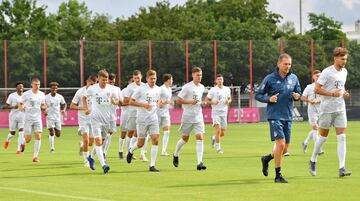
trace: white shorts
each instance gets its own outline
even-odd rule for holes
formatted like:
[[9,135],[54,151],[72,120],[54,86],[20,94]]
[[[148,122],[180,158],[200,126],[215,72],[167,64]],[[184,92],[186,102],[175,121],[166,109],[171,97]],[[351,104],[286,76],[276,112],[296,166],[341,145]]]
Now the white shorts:
[[151,135],[155,134],[159,134],[160,133],[159,130],[159,125],[155,123],[156,124],[146,124],[140,123],[138,124],[137,125],[137,133],[138,137],[142,138],[146,137],[146,134],[149,133]]
[[129,117],[126,122],[126,127],[127,131],[130,131],[137,130],[136,121],[136,117]]
[[205,133],[205,129],[204,122],[200,122],[198,123],[181,123],[181,125],[179,129],[179,130],[182,134],[183,135],[187,136],[190,135],[191,132],[193,129],[195,134],[199,134],[199,133],[203,134]]
[[42,131],[42,122],[41,120],[39,121],[25,121],[24,126],[24,134],[26,135],[30,135],[33,133],[31,132],[38,133],[42,133],[43,129]]
[[328,129],[332,126],[334,126],[336,128],[346,128],[347,126],[347,119],[346,112],[336,112],[332,113],[324,113],[320,114],[319,121],[319,127],[324,129]]
[[78,135],[83,136],[81,135],[87,134],[91,137],[93,137],[92,127],[90,122],[79,122],[79,124]]
[[108,126],[109,125],[98,123],[100,122],[94,121],[92,119],[91,123],[93,136],[95,138],[100,138],[104,137],[101,135],[105,132],[103,132]]
[[61,130],[61,121],[59,120],[50,120],[46,119],[47,128],[49,129],[52,128],[56,128],[57,130]]
[[226,129],[227,127],[227,116],[224,116],[212,115],[213,122],[213,126],[217,125],[221,125],[219,126],[223,129]]
[[170,116],[164,116],[162,117],[158,116],[159,127],[166,127],[164,126],[170,127],[171,123]]
[[127,126],[128,116],[126,113],[122,113],[121,115],[120,124],[120,128],[121,132],[125,132],[128,131],[127,128],[126,124]]
[[308,114],[308,119],[309,123],[311,126],[315,124],[318,124],[319,122],[319,114]]
[[101,135],[104,140],[105,138],[106,137],[108,133],[115,133],[117,131],[116,122],[117,121],[111,121],[110,123],[105,125],[101,126]]
[[16,131],[16,129],[19,129],[24,128],[24,122],[25,124],[24,117],[25,116],[12,115],[14,116],[10,115],[9,118],[9,131]]

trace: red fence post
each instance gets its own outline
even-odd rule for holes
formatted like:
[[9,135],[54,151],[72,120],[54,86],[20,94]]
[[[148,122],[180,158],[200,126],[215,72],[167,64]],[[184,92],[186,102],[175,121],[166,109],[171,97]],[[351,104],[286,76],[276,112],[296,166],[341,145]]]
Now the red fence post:
[[118,53],[118,84],[120,88],[121,86],[121,43],[118,39],[117,43]]
[[81,87],[85,86],[84,85],[84,41],[82,38],[80,41],[80,71]]
[[186,82],[189,82],[189,61],[188,46],[188,40],[186,40],[185,43],[185,51],[186,67]]
[[8,92],[7,87],[8,89],[8,67],[7,52],[7,40],[4,40],[4,46],[3,44],[4,50],[4,84],[5,92],[4,90],[5,99],[7,99]]
[[44,87],[44,91],[46,94],[47,80],[47,59],[46,61],[47,57],[47,47],[46,40],[44,40],[43,43],[43,72],[44,70],[43,74],[44,84],[43,83]]
[[249,43],[249,66],[250,70],[249,68],[250,72],[250,91],[249,102],[249,106],[251,109],[252,105],[253,90],[252,85],[253,84],[252,81],[253,83],[252,76],[253,65],[252,56],[253,56],[252,53],[253,53],[252,50],[252,40],[250,40]]
[[314,72],[314,41],[315,40],[311,39],[311,45],[310,43],[311,53],[311,80],[313,81],[315,80],[312,80],[312,79]]
[[214,71],[214,81],[216,80],[217,70],[217,40],[214,40],[213,44],[214,48],[214,65],[213,63]]
[[153,69],[152,68],[152,44],[151,40],[148,40],[148,45],[149,59],[149,70]]

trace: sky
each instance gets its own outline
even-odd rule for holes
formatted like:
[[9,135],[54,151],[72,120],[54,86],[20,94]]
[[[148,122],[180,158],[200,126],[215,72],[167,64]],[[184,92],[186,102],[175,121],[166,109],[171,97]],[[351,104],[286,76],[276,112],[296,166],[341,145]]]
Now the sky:
[[[307,13],[312,12],[318,14],[323,13],[327,16],[339,21],[343,24],[343,31],[353,31],[355,26],[355,21],[360,19],[360,0],[302,0],[303,32],[311,28],[307,20]],[[126,18],[136,13],[140,7],[154,6],[157,0],[79,0],[85,2],[89,9],[94,13],[107,13],[114,19],[117,17]],[[269,0],[268,10],[275,13],[281,14],[283,18],[281,22],[291,21],[295,23],[296,32],[299,32],[300,22],[299,13],[300,15],[299,4],[300,0]],[[48,6],[47,11],[51,13],[56,13],[60,4],[66,0],[38,0],[38,5],[44,4]],[[172,6],[177,5],[183,5],[187,0],[169,0]]]

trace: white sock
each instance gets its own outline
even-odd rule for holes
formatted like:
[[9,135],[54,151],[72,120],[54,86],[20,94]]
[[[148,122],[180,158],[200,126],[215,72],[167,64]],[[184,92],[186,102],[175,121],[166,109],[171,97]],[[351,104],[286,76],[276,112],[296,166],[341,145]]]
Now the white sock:
[[105,164],[104,156],[103,153],[102,146],[95,146],[96,153],[98,158],[101,165],[102,166],[106,165]]
[[318,140],[316,141],[315,142],[315,143],[312,155],[310,160],[313,162],[317,162],[318,153],[319,153],[323,144],[324,144],[327,139],[327,137],[319,136]]
[[162,152],[165,153],[166,151],[169,139],[170,131],[164,131],[163,135],[162,146]]
[[50,146],[51,149],[55,149],[54,146],[54,136],[49,136],[49,140]]
[[131,137],[130,139],[127,135],[125,140],[126,144],[126,150],[128,151],[130,148]]
[[24,132],[23,131],[19,131],[18,142],[18,149],[16,150],[20,151],[21,149],[21,145],[24,144]]
[[158,152],[158,145],[152,145],[151,150],[151,154],[150,167],[155,166],[155,164]]
[[119,150],[117,151],[122,152],[123,152],[123,148],[125,140],[126,139],[122,139],[120,136],[119,141]]
[[137,149],[140,147],[137,146],[137,142],[135,145],[130,147],[129,152],[132,153]]
[[134,135],[131,139],[130,143],[130,147],[132,147],[136,145],[137,143],[137,137],[134,137]]
[[314,130],[311,130],[308,134],[304,142],[305,146],[306,144],[307,146],[313,137],[313,134]]
[[179,156],[179,153],[182,147],[186,142],[181,138],[178,142],[177,141],[176,148],[174,154],[174,156]]
[[201,161],[202,163],[203,155],[203,148],[204,150],[203,140],[197,140],[196,143],[197,159],[198,165]]
[[93,150],[91,152],[91,158],[93,158],[93,160],[96,153],[96,146],[94,146]]
[[108,150],[110,146],[111,140],[112,135],[108,134],[107,135],[105,139],[105,141],[103,147],[105,155],[106,155]]
[[38,157],[41,145],[41,140],[35,140],[34,147],[34,153],[33,157]]
[[89,152],[83,152],[84,161],[86,162],[89,155]]
[[13,136],[10,132],[7,137],[6,141],[10,141],[14,136],[14,134]]
[[220,143],[216,143],[217,150],[221,150],[221,146]]
[[147,150],[148,142],[150,138],[150,135],[147,135],[145,139],[144,145],[141,149],[141,155],[145,155],[145,154]]
[[318,135],[318,131],[317,130],[313,130],[312,135],[314,136],[312,137],[314,141],[315,142],[318,140],[319,136]]
[[345,167],[346,151],[346,137],[345,133],[340,133],[342,134],[337,135],[337,139],[338,143],[337,147],[339,162],[339,168],[341,168]]

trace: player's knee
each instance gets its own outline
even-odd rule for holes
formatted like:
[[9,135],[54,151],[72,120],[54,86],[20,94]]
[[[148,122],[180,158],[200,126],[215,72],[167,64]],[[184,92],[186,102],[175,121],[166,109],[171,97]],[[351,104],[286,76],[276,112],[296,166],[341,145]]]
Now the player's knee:
[[187,143],[189,139],[189,136],[182,136],[183,141],[185,141]]
[[61,133],[61,131],[56,129],[55,130],[55,135],[56,137],[60,137]]
[[203,134],[197,134],[196,136],[196,140],[203,140]]
[[36,141],[37,140],[41,140],[41,134],[40,133],[36,133],[35,136]]
[[31,141],[31,136],[25,136],[25,140],[27,144],[28,143]]

